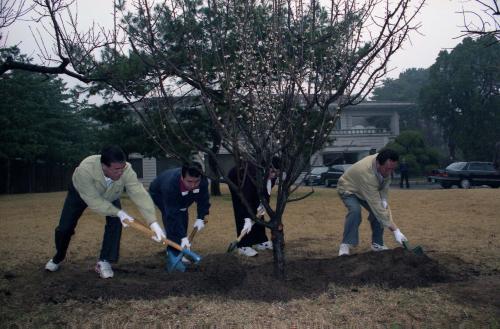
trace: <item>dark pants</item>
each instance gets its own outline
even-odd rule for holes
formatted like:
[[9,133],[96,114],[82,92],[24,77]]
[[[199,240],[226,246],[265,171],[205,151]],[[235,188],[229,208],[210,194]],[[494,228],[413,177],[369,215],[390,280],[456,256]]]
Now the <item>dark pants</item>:
[[[65,259],[67,250],[69,246],[71,238],[75,231],[78,221],[87,205],[76,190],[71,182],[70,184],[60,218],[59,224],[55,230],[55,236],[56,254],[53,258],[54,263],[59,263]],[[99,259],[111,262],[118,262],[122,225],[118,217],[107,216],[102,245]],[[112,202],[116,207],[121,209],[121,205],[119,199]]]
[[[180,211],[174,215],[167,215],[166,216],[167,212],[163,205],[163,201],[160,196],[150,191],[151,198],[155,204],[160,210],[162,214],[162,220],[166,233],[167,239],[168,239],[176,243],[181,244],[181,239],[187,236],[188,224],[189,220],[188,213],[188,208],[184,211]],[[174,255],[178,255],[179,251],[172,247],[168,246],[167,249],[168,252],[172,252]]]
[[406,188],[410,188],[409,181],[409,177],[408,172],[401,172],[400,177],[400,188],[403,188],[404,185],[403,184],[404,180],[406,183]]
[[[250,232],[243,237],[240,241],[237,246],[238,248],[243,247],[250,247],[256,244],[264,243],[268,241],[265,230],[265,226],[257,224],[254,224]],[[239,236],[243,228],[245,223],[244,218],[239,218],[235,217],[237,236]]]

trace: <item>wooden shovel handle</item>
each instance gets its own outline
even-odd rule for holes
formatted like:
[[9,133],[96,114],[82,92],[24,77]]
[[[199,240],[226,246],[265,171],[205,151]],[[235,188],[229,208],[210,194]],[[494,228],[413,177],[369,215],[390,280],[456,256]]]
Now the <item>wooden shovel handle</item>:
[[[195,236],[198,231],[198,229],[197,228],[193,228],[193,229],[190,234],[188,239],[191,244]],[[208,219],[206,219],[204,220],[205,226],[208,222]]]
[[[129,221],[126,223],[135,229],[144,233],[150,237],[151,237],[155,236],[155,234],[152,230],[145,226],[143,224],[136,221]],[[162,244],[170,246],[180,251],[184,250],[183,249],[180,245],[170,240],[163,238],[165,239],[162,239]]]

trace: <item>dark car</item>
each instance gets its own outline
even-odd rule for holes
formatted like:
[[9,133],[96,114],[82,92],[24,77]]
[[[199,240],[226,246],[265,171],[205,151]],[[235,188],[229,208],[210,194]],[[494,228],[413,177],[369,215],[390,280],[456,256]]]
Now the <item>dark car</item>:
[[312,167],[310,172],[305,175],[304,182],[305,185],[323,185],[322,174],[328,170],[328,167],[324,166],[318,166],[316,167]]
[[500,187],[500,173],[495,170],[491,162],[454,162],[445,168],[434,171],[433,175],[429,177],[430,181],[438,183],[444,188],[449,188],[455,185],[466,189],[472,186],[481,186],[485,185],[496,188]]
[[327,171],[322,174],[323,178],[324,185],[327,187],[336,186],[340,177],[348,168],[352,166],[352,164],[337,164],[339,165],[334,165],[329,167]]

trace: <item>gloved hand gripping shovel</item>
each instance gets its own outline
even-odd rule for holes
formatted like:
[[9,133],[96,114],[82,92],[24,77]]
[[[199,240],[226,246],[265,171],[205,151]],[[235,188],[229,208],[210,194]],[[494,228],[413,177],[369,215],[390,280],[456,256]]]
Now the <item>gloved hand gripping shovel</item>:
[[[197,264],[202,259],[199,255],[188,249],[184,248],[184,249],[178,244],[172,241],[167,239],[163,239],[162,243],[175,249],[179,251],[178,255],[175,255],[171,252],[167,254],[167,271],[170,272],[177,270],[183,272],[185,271],[185,266],[182,262],[182,259],[184,256],[191,260],[193,263]],[[126,223],[135,229],[142,232],[146,234],[150,237],[155,235],[149,228],[140,223],[136,221]]]
[[[198,231],[198,228],[196,227],[194,228],[193,228],[188,238],[190,243],[192,244],[195,236]],[[208,219],[207,219],[204,220],[206,226],[207,222],[208,224]]]
[[412,252],[417,255],[424,255],[424,252],[422,247],[421,246],[411,247],[408,241],[403,241],[403,247],[407,250]]

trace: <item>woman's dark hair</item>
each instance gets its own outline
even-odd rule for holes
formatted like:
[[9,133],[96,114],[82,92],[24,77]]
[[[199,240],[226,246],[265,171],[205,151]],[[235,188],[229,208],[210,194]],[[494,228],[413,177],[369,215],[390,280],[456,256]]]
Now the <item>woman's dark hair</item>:
[[203,174],[203,170],[202,166],[199,162],[193,161],[188,163],[184,163],[182,167],[182,177],[186,177],[186,172],[189,176],[194,177],[199,177]]
[[384,149],[380,151],[377,156],[376,159],[379,165],[384,165],[386,161],[390,159],[392,161],[399,161],[399,154],[395,151],[391,149]]
[[127,158],[126,155],[122,149],[118,146],[114,145],[109,145],[111,146],[106,146],[102,148],[101,153],[100,151],[101,157],[100,162],[105,165],[110,166],[112,162],[113,163],[121,163],[126,162]]

